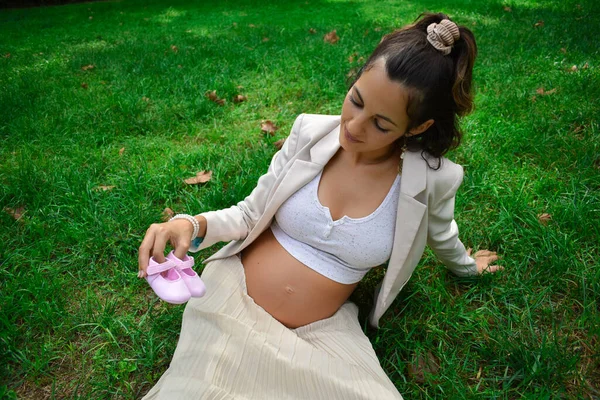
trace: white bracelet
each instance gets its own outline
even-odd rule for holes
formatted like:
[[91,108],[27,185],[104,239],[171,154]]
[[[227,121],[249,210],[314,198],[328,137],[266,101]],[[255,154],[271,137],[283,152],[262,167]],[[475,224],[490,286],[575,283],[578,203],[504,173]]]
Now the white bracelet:
[[200,225],[196,218],[191,215],[185,214],[177,214],[170,219],[169,222],[176,219],[183,219],[187,220],[192,223],[193,227],[193,233],[191,239],[192,241],[196,238],[198,234],[200,229]]

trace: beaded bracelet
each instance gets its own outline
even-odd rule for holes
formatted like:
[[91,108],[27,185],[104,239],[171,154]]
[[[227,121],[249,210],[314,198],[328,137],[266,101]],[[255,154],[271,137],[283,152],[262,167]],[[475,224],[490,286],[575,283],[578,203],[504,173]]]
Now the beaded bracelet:
[[192,223],[193,227],[193,233],[191,239],[192,241],[196,238],[198,234],[200,229],[200,225],[198,221],[193,216],[186,214],[177,214],[170,219],[169,222],[178,219],[183,219],[187,220]]

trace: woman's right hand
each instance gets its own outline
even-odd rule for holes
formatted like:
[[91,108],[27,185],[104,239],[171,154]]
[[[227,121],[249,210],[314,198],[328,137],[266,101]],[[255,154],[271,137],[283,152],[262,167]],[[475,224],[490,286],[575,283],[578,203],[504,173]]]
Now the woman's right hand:
[[163,223],[153,224],[149,227],[139,248],[138,260],[139,266],[138,277],[143,278],[147,276],[146,270],[151,256],[158,262],[161,263],[165,261],[165,250],[168,241],[174,249],[175,256],[183,260],[191,244],[191,237],[193,233],[193,226],[190,221],[183,219],[176,219],[171,221]]

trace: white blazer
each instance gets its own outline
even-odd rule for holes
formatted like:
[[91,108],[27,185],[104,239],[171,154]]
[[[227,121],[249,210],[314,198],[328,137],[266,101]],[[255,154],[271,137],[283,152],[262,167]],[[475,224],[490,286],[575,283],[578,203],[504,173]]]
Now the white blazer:
[[[372,326],[378,327],[379,319],[390,306],[413,272],[420,259],[427,243],[449,270],[460,276],[476,275],[477,271],[474,259],[468,256],[464,246],[458,237],[458,230],[454,217],[455,194],[463,180],[463,168],[445,158],[438,170],[430,169],[419,152],[405,152],[393,248],[383,281],[377,286],[375,295],[376,301],[368,319]],[[259,178],[257,185],[250,195],[236,205],[226,209],[201,213],[207,220],[207,232],[201,244],[192,243],[191,251],[198,251],[221,241],[231,242],[204,262],[227,257],[238,253],[248,246],[264,231],[270,227],[273,217],[282,203],[316,176],[339,149],[340,116],[302,114],[295,121],[291,132],[280,151],[275,154],[266,174]],[[429,165],[437,166],[437,160],[432,158]]]

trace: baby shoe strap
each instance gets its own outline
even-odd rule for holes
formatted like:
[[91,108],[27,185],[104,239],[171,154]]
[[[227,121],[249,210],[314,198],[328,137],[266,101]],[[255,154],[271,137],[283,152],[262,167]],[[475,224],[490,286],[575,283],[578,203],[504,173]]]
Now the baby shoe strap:
[[161,263],[157,263],[154,259],[154,257],[151,257],[150,260],[149,265],[146,271],[148,275],[152,275],[167,271],[172,268],[176,266],[176,265],[172,260],[166,259],[165,262]]

